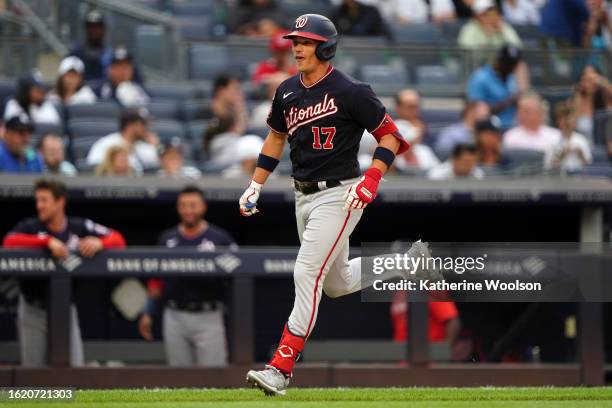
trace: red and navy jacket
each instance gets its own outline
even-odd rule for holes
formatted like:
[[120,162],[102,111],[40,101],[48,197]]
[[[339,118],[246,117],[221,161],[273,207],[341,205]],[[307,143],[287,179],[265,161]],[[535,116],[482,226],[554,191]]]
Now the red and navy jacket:
[[387,114],[384,106],[376,96],[369,85],[357,81],[330,66],[326,74],[318,81],[308,86],[304,84],[300,74],[294,76],[286,80],[277,88],[267,122],[268,126],[277,133],[286,134],[290,145],[290,156],[292,163],[292,176],[299,181],[317,181],[350,179],[360,175],[358,160],[359,144],[365,129],[378,140],[386,134],[392,134],[400,140],[401,145],[397,154],[401,154],[409,148],[409,144],[399,133],[391,118]]
[[[3,244],[4,248],[47,248],[49,240],[53,237],[65,243],[71,252],[77,252],[80,238],[91,236],[100,238],[105,249],[116,248],[122,248],[126,246],[123,236],[117,231],[96,223],[91,220],[75,217],[67,217],[64,229],[59,232],[52,232],[38,218],[32,217],[19,222],[4,238]],[[20,280],[21,292],[27,300],[37,300],[44,303],[47,298],[47,286],[44,280],[33,278],[24,278]]]

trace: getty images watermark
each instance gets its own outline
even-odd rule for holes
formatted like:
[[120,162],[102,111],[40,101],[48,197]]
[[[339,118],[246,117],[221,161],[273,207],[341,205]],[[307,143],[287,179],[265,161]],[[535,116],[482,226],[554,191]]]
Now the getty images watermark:
[[[518,279],[508,282],[501,279],[483,279],[483,281],[469,281],[465,279],[458,281],[451,281],[443,278],[450,273],[459,275],[475,271],[480,272],[485,271],[487,254],[476,257],[452,257],[426,256],[425,252],[417,255],[406,253],[389,255],[377,256],[373,258],[372,274],[382,277],[373,281],[373,289],[379,291],[389,290],[432,291],[541,291],[543,287],[540,282],[523,282]],[[384,278],[398,277],[403,278],[396,282],[385,281]]]
[[[414,296],[415,301],[428,300],[434,293],[437,300],[451,300],[467,302],[521,302],[612,301],[612,274],[603,272],[612,269],[612,251],[610,245],[575,243],[431,243],[428,248],[421,242],[403,244],[377,243],[362,244],[361,254],[361,274],[362,300],[369,302],[392,301],[396,292],[418,292],[420,296]],[[423,297],[424,292],[431,295]]]

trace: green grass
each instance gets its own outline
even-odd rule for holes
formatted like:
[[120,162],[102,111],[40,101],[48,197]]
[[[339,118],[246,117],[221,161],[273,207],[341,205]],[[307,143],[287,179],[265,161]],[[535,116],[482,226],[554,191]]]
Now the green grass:
[[253,389],[179,389],[119,390],[97,390],[77,391],[75,400],[68,402],[0,402],[0,407],[9,407],[94,408],[218,408],[230,407],[237,408],[275,408],[279,407],[304,408],[382,408],[408,407],[423,408],[442,407],[455,408],[459,407],[526,408],[612,407],[612,388],[498,388],[487,387],[483,388],[352,388],[318,389],[289,389],[285,397],[265,397],[260,391]]

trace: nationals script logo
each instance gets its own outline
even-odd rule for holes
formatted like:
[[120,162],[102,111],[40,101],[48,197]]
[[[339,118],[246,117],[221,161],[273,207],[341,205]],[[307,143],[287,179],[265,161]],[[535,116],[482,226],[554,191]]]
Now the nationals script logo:
[[297,17],[295,24],[295,28],[297,29],[301,28],[305,26],[308,20],[308,17],[306,16],[302,16],[298,18]]
[[338,109],[335,103],[335,99],[327,94],[325,94],[323,101],[305,108],[301,108],[299,109],[294,106],[288,112],[284,111],[285,119],[289,136],[299,127],[305,124],[313,121],[336,113]]

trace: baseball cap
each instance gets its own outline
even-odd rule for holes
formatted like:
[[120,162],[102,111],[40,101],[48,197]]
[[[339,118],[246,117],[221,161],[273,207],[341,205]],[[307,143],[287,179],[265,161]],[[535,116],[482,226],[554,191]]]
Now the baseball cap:
[[164,140],[159,144],[158,149],[158,153],[160,157],[169,151],[175,149],[180,152],[182,152],[182,147],[183,145],[181,140],[179,136],[175,136],[169,139],[165,140]]
[[84,71],[84,64],[78,57],[70,56],[63,59],[60,64],[58,70],[58,75],[61,76],[70,71],[75,71],[81,75]]
[[123,61],[130,61],[132,60],[132,56],[127,49],[127,48],[121,46],[116,48],[113,51],[111,62],[112,63]]
[[285,31],[279,31],[271,37],[269,44],[270,51],[275,52],[290,51],[292,43],[289,39],[283,37],[289,32]]
[[41,88],[45,89],[46,86],[42,79],[40,72],[33,72],[24,76],[23,76],[18,79],[17,88],[19,89],[30,88],[35,86]]
[[502,59],[503,60],[516,62],[522,58],[522,53],[521,49],[513,45],[506,45],[499,49],[497,55],[498,59]]
[[500,119],[496,116],[492,116],[488,118],[477,122],[476,121],[475,128],[475,132],[478,133],[485,131],[493,131],[501,134],[501,123]]
[[99,24],[101,25],[105,24],[104,17],[104,16],[101,11],[97,10],[98,9],[93,9],[88,12],[85,18],[85,24],[88,25],[95,25]]
[[26,113],[22,113],[19,115],[17,115],[10,118],[5,122],[5,128],[8,130],[14,130],[19,131],[23,130],[34,131],[34,125],[29,117]]
[[494,1],[492,0],[475,0],[472,6],[472,11],[473,11],[475,15],[477,15],[481,14],[490,9],[496,7]]

